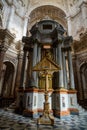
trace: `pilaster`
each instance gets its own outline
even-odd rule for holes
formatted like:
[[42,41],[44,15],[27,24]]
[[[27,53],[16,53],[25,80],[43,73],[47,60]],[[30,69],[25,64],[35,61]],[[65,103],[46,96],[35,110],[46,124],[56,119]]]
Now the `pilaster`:
[[15,36],[10,33],[7,29],[0,29],[0,75],[1,77],[1,72],[2,70],[4,57],[6,52],[13,41],[15,37]]
[[17,93],[17,90],[20,86],[21,74],[22,66],[23,56],[23,52],[21,50],[18,55],[18,61],[17,68],[16,79],[15,84],[15,88],[16,92],[15,90],[15,96],[17,96],[16,91]]
[[53,93],[53,100],[54,104],[53,111],[54,115],[59,118],[64,118],[70,115],[70,113],[68,109],[68,90],[66,89],[60,88],[62,89],[56,89]]
[[79,113],[77,101],[77,91],[75,90],[68,90],[68,103],[69,105],[68,109],[70,112],[70,114],[74,115],[78,115]]

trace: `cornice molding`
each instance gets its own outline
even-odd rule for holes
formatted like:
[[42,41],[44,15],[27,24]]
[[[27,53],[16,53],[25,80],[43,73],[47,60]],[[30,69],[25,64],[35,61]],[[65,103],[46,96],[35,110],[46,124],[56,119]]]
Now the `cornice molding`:
[[79,52],[85,50],[87,50],[87,31],[86,29],[85,33],[80,35],[80,40],[78,41],[74,40],[73,43],[74,52]]

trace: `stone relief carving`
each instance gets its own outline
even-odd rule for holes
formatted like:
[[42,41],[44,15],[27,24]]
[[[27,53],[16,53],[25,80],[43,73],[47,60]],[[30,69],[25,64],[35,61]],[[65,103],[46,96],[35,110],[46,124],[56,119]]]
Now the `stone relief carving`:
[[81,0],[70,0],[70,6],[74,6],[76,3],[80,1]]
[[[73,44],[74,51],[77,52],[85,50],[87,50],[87,30],[85,30],[85,33],[80,33],[80,40],[78,41],[74,41]],[[84,32],[84,30],[81,31]]]
[[10,61],[14,64],[16,65],[17,63],[17,58],[14,57],[8,54],[6,55],[5,56],[4,61]]
[[18,0],[18,3],[23,6],[25,6],[24,2],[22,1],[24,0]]

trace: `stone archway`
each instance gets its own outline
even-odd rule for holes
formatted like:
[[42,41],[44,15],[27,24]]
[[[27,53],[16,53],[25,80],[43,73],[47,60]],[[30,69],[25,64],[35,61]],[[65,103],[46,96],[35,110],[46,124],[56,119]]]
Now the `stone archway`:
[[40,21],[45,19],[46,20],[53,20],[59,23],[67,30],[67,24],[66,15],[64,11],[59,8],[55,6],[49,5],[45,5],[38,7],[31,11],[30,15],[29,16],[28,31],[30,30],[33,25]]
[[1,93],[2,97],[10,97],[15,96],[11,94],[13,94],[12,90],[13,92],[13,85],[14,73],[15,71],[14,66],[11,62],[7,61],[5,61],[4,63],[4,67],[3,71],[4,69],[3,74],[3,78],[2,76],[3,79],[2,84],[2,88]]
[[87,63],[84,63],[80,68],[80,72],[81,82],[82,90],[79,92],[82,92],[83,98],[83,100],[87,100]]

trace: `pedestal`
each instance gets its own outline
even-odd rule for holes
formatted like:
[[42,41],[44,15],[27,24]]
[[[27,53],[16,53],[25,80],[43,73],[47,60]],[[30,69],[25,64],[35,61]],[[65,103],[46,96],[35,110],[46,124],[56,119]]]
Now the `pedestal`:
[[60,88],[62,89],[56,89],[53,94],[53,110],[54,116],[62,119],[67,117],[71,114],[70,113],[68,109],[68,90],[66,89]]
[[69,90],[68,91],[68,96],[69,100],[68,98],[69,104],[69,108],[70,114],[74,115],[78,115],[79,113],[79,111],[77,107],[78,107],[77,100],[77,91],[73,89]]
[[50,125],[54,125],[54,118],[50,113],[49,109],[48,96],[49,98],[48,92],[45,92],[45,97],[44,108],[43,115],[38,118],[37,123],[38,124],[44,124],[47,125],[45,124]]
[[36,88],[26,88],[24,91],[24,104],[25,108],[23,112],[23,115],[28,117],[37,118],[38,116],[38,89]]

